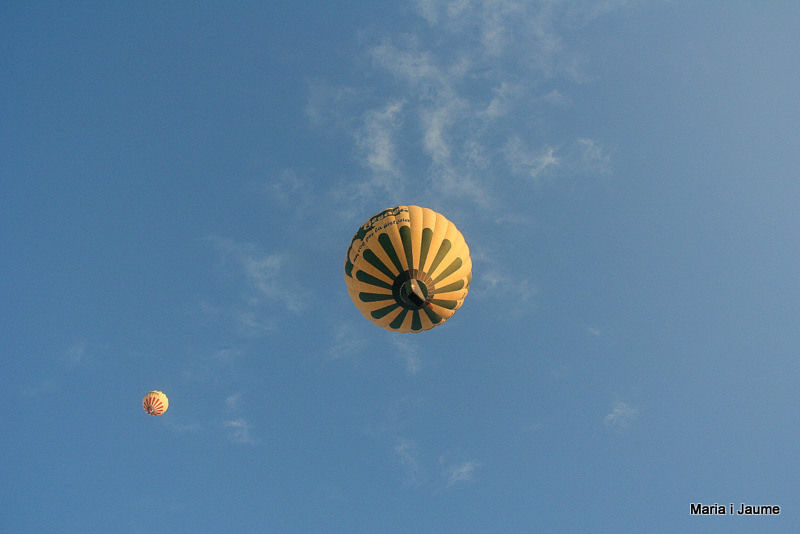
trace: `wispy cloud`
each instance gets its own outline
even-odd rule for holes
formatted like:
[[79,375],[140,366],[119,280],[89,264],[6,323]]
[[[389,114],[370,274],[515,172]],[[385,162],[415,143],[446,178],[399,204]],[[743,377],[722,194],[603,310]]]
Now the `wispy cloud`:
[[439,457],[439,463],[441,470],[441,475],[444,489],[450,488],[458,484],[469,482],[473,480],[477,470],[482,464],[475,460],[467,457],[461,452],[453,451],[449,451]]
[[458,483],[467,482],[473,479],[476,468],[482,465],[474,461],[468,461],[451,465],[446,467],[444,474],[446,481],[446,486],[450,487]]
[[417,445],[413,440],[407,439],[401,439],[395,447],[394,451],[403,469],[404,475],[404,485],[417,487],[423,482],[424,476],[420,461],[420,452]]
[[512,171],[516,174],[528,176],[534,180],[538,181],[543,177],[554,172],[561,164],[561,157],[556,155],[556,147],[546,145],[533,149],[524,146],[523,140],[518,136],[514,136],[508,142],[504,150],[505,159]]
[[592,7],[589,11],[572,9],[567,3],[549,2],[532,2],[525,0],[455,0],[439,2],[428,0],[421,0],[417,2],[418,13],[431,27],[451,38],[457,37],[477,43],[475,56],[486,62],[504,60],[511,63],[516,70],[523,70],[544,79],[560,76],[573,80],[583,80],[582,56],[565,42],[559,27],[569,24],[575,26],[585,24],[602,14]]
[[395,146],[395,136],[402,123],[403,100],[389,102],[381,108],[372,110],[367,113],[364,122],[364,127],[358,138],[358,143],[365,156],[365,164],[374,174],[395,177],[400,175],[399,162]]
[[577,142],[578,151],[580,163],[580,171],[587,174],[598,174],[602,175],[610,173],[611,157],[607,150],[597,141],[589,138],[580,138]]
[[249,302],[253,304],[261,304],[278,305],[293,313],[297,313],[304,309],[310,298],[309,293],[303,289],[299,282],[292,274],[291,264],[293,260],[288,254],[279,252],[267,253],[261,252],[255,244],[249,243],[241,243],[230,239],[211,235],[208,239],[223,256],[228,261],[239,267],[244,276],[247,283],[254,291],[248,295]]
[[616,400],[612,406],[611,412],[606,415],[603,422],[608,426],[614,426],[622,429],[626,428],[638,417],[639,413],[638,409],[622,401]]
[[242,399],[242,392],[232,394],[225,399],[225,405],[228,410],[234,411],[240,408],[241,403]]
[[[270,254],[265,256],[240,256],[240,260],[243,266],[248,279],[262,297],[268,301],[282,303],[288,311],[295,312],[300,312],[305,305],[308,297],[300,291],[298,284],[292,282],[286,269],[287,258],[286,254]],[[289,283],[286,283],[288,277]]]
[[611,156],[599,141],[587,138],[580,138],[566,146],[557,146],[545,145],[533,147],[527,146],[521,137],[515,136],[508,141],[503,150],[504,159],[509,168],[514,174],[529,177],[535,184],[552,183],[558,177],[581,178],[609,174],[611,170]]
[[[361,355],[367,351],[369,345],[368,338],[364,333],[364,329],[377,328],[367,323],[360,324],[357,322],[344,322],[335,326],[328,350],[329,357],[335,360],[349,359],[357,363]],[[390,337],[387,343],[395,348],[395,353],[403,364],[407,373],[415,376],[424,367],[424,362],[420,354],[421,350],[418,342],[411,336],[395,335]]]
[[479,277],[474,291],[476,298],[498,300],[505,301],[508,311],[521,311],[529,305],[538,292],[533,282],[526,278],[518,275],[513,275],[498,266],[485,266]]
[[569,107],[572,103],[570,96],[556,89],[552,90],[547,92],[536,97],[536,100],[540,102],[559,107]]
[[364,96],[362,91],[354,87],[330,84],[323,80],[309,80],[308,97],[304,113],[312,125],[330,133],[342,131],[350,132],[354,128],[355,118],[349,113],[357,103],[363,100]]
[[90,343],[84,340],[80,340],[72,343],[61,355],[61,360],[68,368],[89,366],[96,363],[105,349],[103,346]]
[[217,236],[211,236],[207,239],[219,253],[226,276],[238,282],[242,289],[242,300],[227,307],[207,302],[200,303],[203,311],[208,314],[231,318],[235,321],[238,332],[246,337],[258,337],[274,329],[275,324],[285,311],[294,314],[303,313],[311,299],[311,293],[304,288],[296,274],[296,260],[290,254],[281,252],[266,253],[253,243],[243,243]]
[[[353,140],[356,155],[366,174],[357,187],[340,198],[339,203],[358,201],[375,202],[399,197],[442,198],[493,217],[508,210],[508,198],[519,193],[519,186],[565,173],[608,170],[609,156],[597,141],[584,137],[555,143],[542,139],[541,109],[571,105],[570,88],[589,79],[585,60],[564,37],[568,29],[579,27],[621,5],[610,1],[606,7],[589,6],[577,10],[574,4],[515,0],[458,0],[439,2],[421,0],[416,3],[416,13],[424,23],[413,32],[385,34],[366,46],[365,87],[336,87],[317,81],[310,88],[307,117],[317,126],[346,132]],[[564,82],[560,89],[546,87],[553,79]]]
[[410,417],[409,414],[419,409],[421,400],[413,396],[407,396],[396,400],[387,408],[380,413],[376,413],[370,422],[364,429],[364,434],[375,438],[390,438],[394,440],[405,437]]
[[400,357],[405,363],[407,373],[411,375],[416,375],[422,367],[422,360],[419,355],[420,350],[417,342],[407,337],[393,336],[392,341]]
[[474,479],[476,472],[482,463],[466,456],[457,449],[452,449],[442,452],[428,450],[406,432],[408,424],[402,412],[418,407],[419,399],[403,398],[391,406],[384,421],[365,430],[365,434],[377,438],[390,438],[392,456],[402,469],[404,486],[416,488],[426,487],[435,492],[446,490],[457,484],[467,482]]
[[65,349],[54,352],[52,362],[54,366],[48,373],[57,378],[44,378],[34,385],[23,387],[19,390],[22,395],[31,398],[37,397],[51,393],[58,389],[63,378],[64,372],[96,365],[106,348],[102,345],[94,344],[84,340],[79,340],[71,343]]
[[361,328],[352,322],[344,322],[337,325],[334,329],[333,334],[328,351],[329,356],[334,359],[351,358],[356,357],[364,351],[368,344],[367,339],[362,332]]
[[254,443],[256,442],[255,438],[251,435],[251,425],[246,419],[242,418],[237,419],[224,422],[224,427],[228,429],[229,431],[228,437],[234,442],[239,443]]
[[293,170],[285,169],[263,180],[263,189],[269,199],[278,206],[285,209],[291,209],[299,212],[307,208],[311,202],[311,191],[313,185],[310,180]]

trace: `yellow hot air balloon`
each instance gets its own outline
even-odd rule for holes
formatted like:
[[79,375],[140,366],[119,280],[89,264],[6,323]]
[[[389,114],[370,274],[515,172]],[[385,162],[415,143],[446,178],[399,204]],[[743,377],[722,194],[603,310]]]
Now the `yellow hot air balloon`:
[[430,209],[416,206],[399,206],[379,212],[362,225],[351,241],[345,263],[345,280],[352,300],[365,317],[388,330],[404,333],[429,330],[450,318],[461,305],[467,294],[472,276],[472,265],[467,244],[455,225],[442,215]]
[[167,396],[161,391],[154,390],[146,394],[143,400],[143,408],[149,415],[158,416],[164,413],[168,409],[169,403]]

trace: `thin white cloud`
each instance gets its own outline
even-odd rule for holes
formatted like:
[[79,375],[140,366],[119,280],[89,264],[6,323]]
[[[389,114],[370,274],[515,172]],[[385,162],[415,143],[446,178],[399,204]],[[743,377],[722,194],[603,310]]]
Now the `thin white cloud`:
[[250,309],[245,310],[239,309],[235,309],[229,314],[235,324],[237,333],[242,336],[248,338],[257,338],[267,334],[276,330],[275,322],[273,317],[267,316],[261,311],[257,311]]
[[608,153],[598,141],[587,138],[580,138],[577,142],[579,156],[581,164],[581,170],[586,173],[593,174],[606,174],[610,172],[611,157]]
[[586,332],[592,336],[597,337],[602,335],[603,331],[603,329],[598,327],[587,326],[586,328]]
[[[277,252],[263,254],[255,244],[237,242],[231,239],[211,235],[208,239],[220,253],[224,265],[232,267],[234,273],[238,272],[246,289],[243,301],[231,311],[226,313],[237,321],[237,327],[243,335],[257,336],[271,330],[279,311],[285,310],[297,314],[305,310],[312,296],[300,283],[293,267],[295,261],[289,254]],[[219,310],[205,302],[205,310]]]
[[257,288],[262,297],[270,301],[280,302],[291,312],[297,313],[305,307],[308,296],[300,291],[298,284],[292,281],[287,268],[287,255],[276,253],[263,256],[241,256],[240,260],[244,268],[249,281]]
[[542,183],[546,181],[552,181],[557,177],[583,177],[597,175],[606,175],[610,173],[611,165],[611,156],[598,141],[587,138],[579,138],[573,142],[563,147],[557,147],[546,144],[535,148],[526,146],[524,142],[518,135],[510,139],[503,150],[504,158],[509,168],[514,174],[529,177],[536,183]]
[[526,175],[537,181],[551,173],[553,170],[561,165],[561,158],[555,155],[556,147],[545,145],[534,150],[525,146],[523,140],[518,136],[514,136],[507,144],[503,151],[506,161],[510,168],[515,174],[522,175]]
[[481,464],[474,461],[466,461],[455,464],[447,465],[444,474],[447,488],[456,484],[466,482],[473,480],[476,468],[478,468]]
[[354,107],[364,100],[364,96],[361,91],[353,87],[332,85],[320,80],[311,80],[308,87],[308,99],[305,109],[305,113],[311,124],[332,134],[342,130],[348,131],[354,126],[355,120],[351,112]]
[[363,429],[364,434],[375,438],[382,437],[387,437],[396,438],[405,434],[410,418],[408,414],[419,409],[420,399],[413,396],[407,396],[396,400],[387,408],[380,413],[375,415],[367,426]]
[[358,151],[361,164],[368,171],[368,175],[364,180],[356,181],[348,190],[350,197],[367,198],[401,196],[406,187],[406,181],[403,177],[402,170],[404,163],[398,154],[397,143],[405,121],[405,102],[401,99],[389,101],[381,106],[365,112],[362,124],[356,129],[353,135]]
[[[223,426],[228,429],[228,438],[232,441],[238,443],[255,443],[257,440],[252,436],[250,423],[245,417],[239,417],[235,419],[224,421]],[[227,396],[224,402],[225,407],[228,412],[239,412],[242,407],[243,394],[240,391]]]
[[224,422],[224,428],[230,429],[228,436],[233,442],[240,443],[255,443],[256,441],[251,434],[251,425],[246,419],[242,418]]
[[567,95],[560,91],[555,89],[537,97],[536,100],[545,103],[555,106],[563,107],[570,106],[572,102],[571,98]]
[[367,339],[362,332],[362,329],[353,322],[345,322],[339,324],[335,327],[328,351],[329,356],[333,359],[354,358],[361,354],[366,348],[368,344]]
[[420,350],[417,342],[407,336],[402,337],[398,336],[393,336],[392,341],[395,346],[400,357],[405,362],[407,374],[416,375],[422,367],[422,360],[419,355]]
[[[518,195],[520,180],[541,181],[562,173],[607,172],[609,157],[597,141],[583,138],[557,145],[541,138],[539,111],[544,105],[562,107],[570,105],[569,87],[588,78],[583,57],[573,49],[565,37],[567,30],[577,28],[620,5],[616,1],[576,8],[576,4],[519,0],[460,0],[446,1],[418,0],[415,12],[425,24],[412,33],[389,33],[366,47],[365,84],[360,87],[338,87],[319,82],[311,83],[306,113],[313,124],[327,131],[343,132],[353,140],[355,156],[366,174],[333,187],[342,194],[330,194],[338,211],[352,211],[354,204],[371,205],[408,197],[409,192],[420,198],[436,197],[495,219],[509,211],[509,195]],[[542,88],[556,78],[567,83],[564,88]]]
[[[506,171],[510,167],[513,174],[538,180],[562,167],[570,169],[582,164],[581,170],[607,168],[608,157],[595,141],[582,138],[577,141],[577,153],[560,155],[557,147],[539,140],[530,125],[536,105],[569,105],[570,97],[557,88],[543,94],[537,89],[543,80],[558,77],[574,82],[583,81],[582,58],[567,46],[561,34],[563,26],[581,26],[611,8],[586,7],[589,15],[556,3],[501,0],[434,2],[423,0],[416,3],[418,15],[430,25],[430,31],[385,37],[368,51],[375,71],[389,74],[398,89],[381,104],[363,114],[362,136],[375,131],[375,117],[381,117],[390,109],[391,144],[384,128],[378,131],[365,166],[376,174],[397,176],[420,169],[425,160],[404,161],[402,154],[421,151],[427,158],[427,170],[403,177],[429,192],[465,201],[484,211],[505,208],[502,197],[516,187],[507,181]],[[496,164],[504,158],[508,166],[504,169]],[[398,109],[396,102],[403,102],[403,110]],[[568,164],[563,159],[577,159]]]
[[380,44],[370,48],[369,55],[375,65],[392,75],[396,81],[403,84],[403,88],[425,99],[435,98],[448,89],[450,82],[447,71],[437,64],[438,58],[434,52],[425,48],[417,36],[405,34],[394,39],[384,39]]
[[446,452],[439,457],[440,475],[441,475],[440,482],[443,484],[438,488],[446,490],[458,484],[466,483],[474,480],[477,469],[483,465],[474,459],[465,456],[463,452],[456,450],[451,450]]
[[402,111],[404,103],[400,101],[391,101],[382,108],[369,111],[365,120],[363,132],[358,139],[358,144],[365,153],[366,166],[374,173],[392,176],[400,175],[398,158],[396,153],[394,136],[402,123]]
[[442,3],[440,0],[417,0],[415,3],[419,15],[431,26],[436,26],[439,21],[439,8]]
[[590,6],[584,10],[576,10],[566,2],[533,2],[526,0],[456,0],[439,2],[417,1],[417,13],[445,39],[476,43],[474,54],[486,62],[499,61],[511,62],[516,69],[531,71],[541,78],[566,77],[571,80],[581,80],[584,75],[581,56],[567,45],[560,31],[562,25],[580,26],[586,24],[601,13]]
[[566,14],[572,22],[570,23],[575,26],[582,26],[590,22],[607,14],[624,9],[629,9],[644,3],[643,0],[597,0],[589,2],[574,2],[570,5],[566,6]]
[[296,211],[302,211],[311,203],[311,196],[310,192],[312,185],[309,180],[299,175],[293,170],[285,169],[266,179],[265,178],[263,187],[266,194],[269,199],[282,208],[287,209],[291,208]]
[[423,134],[423,147],[430,157],[434,166],[445,167],[450,164],[452,151],[446,138],[448,134],[447,130],[451,128],[455,120],[453,116],[454,112],[452,105],[448,107],[442,107],[426,110],[421,114],[421,118]]
[[508,311],[519,311],[526,308],[538,293],[535,284],[527,278],[517,275],[513,275],[507,272],[499,266],[485,266],[478,278],[476,285],[474,280],[470,290],[478,299],[490,299],[494,301],[502,301]]
[[228,410],[233,411],[238,410],[241,404],[242,397],[242,393],[238,392],[233,394],[229,396],[225,399],[225,405]]
[[622,401],[616,400],[612,406],[611,412],[606,415],[603,422],[608,426],[613,426],[621,428],[626,428],[639,416],[639,410]]
[[493,95],[483,112],[488,120],[495,120],[507,115],[511,112],[519,99],[525,91],[523,87],[518,82],[514,82],[507,80],[501,80],[499,84],[491,89]]
[[540,175],[550,168],[559,165],[559,159],[554,156],[554,148],[546,145],[542,150],[540,154],[535,157],[530,163],[530,168],[528,172],[533,179],[538,179]]
[[417,487],[422,483],[424,478],[420,460],[420,452],[415,442],[409,439],[401,439],[395,447],[394,451],[404,471],[404,485]]
[[61,361],[68,367],[82,367],[94,364],[105,349],[100,345],[90,343],[84,340],[73,342],[61,355]]

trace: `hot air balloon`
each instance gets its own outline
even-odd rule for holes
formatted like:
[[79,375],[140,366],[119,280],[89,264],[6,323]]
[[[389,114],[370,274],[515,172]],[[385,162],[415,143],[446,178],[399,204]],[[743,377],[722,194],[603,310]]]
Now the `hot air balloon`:
[[404,333],[429,330],[449,319],[462,304],[470,286],[472,265],[467,244],[455,225],[442,215],[430,209],[416,206],[397,206],[374,215],[358,229],[349,246],[345,263],[345,279],[350,297],[363,315],[374,323],[389,330]]
[[158,416],[164,413],[168,409],[169,403],[167,396],[161,391],[154,390],[146,394],[142,402],[143,408],[147,413],[154,416]]

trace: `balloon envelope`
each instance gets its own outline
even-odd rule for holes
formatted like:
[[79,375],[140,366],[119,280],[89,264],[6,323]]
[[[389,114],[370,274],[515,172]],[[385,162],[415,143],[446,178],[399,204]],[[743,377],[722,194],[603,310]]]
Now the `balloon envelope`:
[[167,396],[161,391],[154,390],[146,394],[142,403],[144,411],[150,415],[157,416],[163,414],[168,409],[169,403]]
[[354,236],[348,249],[345,264],[345,280],[352,300],[363,315],[374,323],[389,330],[404,333],[428,330],[445,322],[462,304],[467,294],[472,276],[472,265],[467,244],[455,225],[442,215],[429,209],[416,206],[399,206],[379,212],[362,225]]

